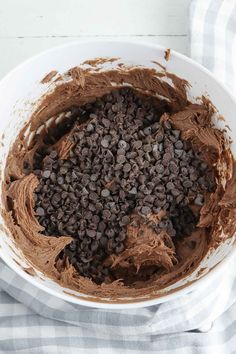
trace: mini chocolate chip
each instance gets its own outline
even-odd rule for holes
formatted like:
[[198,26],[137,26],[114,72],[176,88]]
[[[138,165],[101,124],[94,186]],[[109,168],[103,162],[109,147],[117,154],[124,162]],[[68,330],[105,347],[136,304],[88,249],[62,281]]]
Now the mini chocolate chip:
[[197,196],[194,201],[194,204],[199,206],[203,205],[203,201],[204,201],[203,195],[199,195],[201,194],[197,195]]
[[166,152],[163,156],[163,160],[164,160],[168,162],[170,161],[172,157],[170,153],[167,152],[167,154]]
[[[81,153],[83,157],[87,156],[89,152],[88,147],[87,149],[86,147],[82,149]],[[71,159],[72,163],[74,161],[76,164],[76,160]]]
[[36,209],[36,214],[39,216],[44,216],[45,214],[45,212],[43,208],[39,207]]
[[121,149],[122,147],[122,149],[126,149],[127,148],[127,144],[124,140],[120,140],[118,143],[118,147]]
[[129,163],[125,163],[123,167],[123,171],[125,172],[129,172],[131,169],[131,165]]
[[68,172],[68,168],[64,166],[63,165],[60,169],[60,173],[62,174],[66,174]]
[[103,207],[102,203],[98,202],[95,204],[96,209],[99,211],[100,211],[104,208]]
[[179,149],[175,149],[174,151],[175,155],[177,158],[181,158],[181,157],[183,154],[183,150]]
[[104,236],[103,235],[100,239],[100,242],[101,246],[105,247],[106,246],[108,242],[108,238]]
[[186,188],[188,188],[192,187],[193,183],[192,181],[188,180],[187,180],[183,182],[183,186]]
[[157,173],[158,173],[162,174],[164,171],[164,166],[160,164],[158,164],[157,166],[156,164],[156,169]]
[[89,202],[88,209],[93,212],[96,211],[96,208],[94,204],[90,203]]
[[140,176],[139,174],[138,181],[141,183],[139,184],[144,184],[145,180],[146,180],[146,176],[141,174]]
[[101,144],[104,148],[108,148],[109,144],[109,141],[108,140],[104,138],[104,139],[101,140]]
[[181,173],[185,176],[189,175],[188,174],[188,169],[186,167],[182,167],[181,169]]
[[115,249],[115,251],[117,254],[122,252],[125,248],[125,247],[123,243],[121,243],[117,245]]
[[90,123],[89,123],[86,128],[86,131],[89,132],[93,132],[94,130],[94,125]]
[[151,213],[151,208],[147,206],[145,206],[141,208],[141,212],[142,214],[147,215],[150,213]]
[[109,237],[107,238],[113,238],[115,234],[115,231],[112,229],[106,229],[106,230],[105,234]]
[[204,162],[202,162],[200,166],[201,171],[205,171],[207,168],[208,167],[206,163]]
[[161,229],[165,229],[167,226],[167,221],[165,220],[161,220],[163,221],[160,221],[159,225],[158,225]]
[[98,197],[98,194],[94,192],[90,192],[89,195],[89,199],[93,201],[97,201]]
[[99,244],[97,240],[93,240],[95,241],[92,241],[91,246],[90,245],[91,248],[92,253],[93,252],[97,251],[97,250],[99,246]]
[[173,161],[170,161],[169,166],[168,165],[170,172],[177,174],[179,170],[178,164],[177,166]]
[[42,177],[47,178],[49,178],[51,174],[51,171],[49,170],[45,170],[44,172],[43,170]]
[[77,242],[73,241],[69,244],[69,249],[74,252],[75,251],[77,246],[76,247],[76,243]]
[[177,196],[176,199],[175,198],[177,204],[182,203],[180,202],[184,199],[184,195],[182,194],[181,194]]
[[143,131],[145,135],[150,135],[151,133],[151,127],[146,127]]
[[121,231],[120,231],[119,235],[115,238],[119,241],[124,241],[126,239],[126,235],[125,232]]
[[62,185],[64,182],[64,178],[60,176],[60,177],[57,178],[57,181],[59,185]]
[[97,187],[95,183],[94,182],[90,182],[88,185],[88,188],[92,191],[96,191],[97,189]]
[[117,150],[117,155],[125,155],[126,153],[125,149],[120,148],[120,149]]
[[92,174],[90,178],[92,182],[93,180],[93,182],[97,181],[98,177],[98,175],[96,174]]
[[138,188],[134,187],[133,188],[129,190],[129,194],[133,194],[133,195],[137,194],[137,189]]
[[154,202],[155,198],[155,196],[153,195],[147,195],[143,198],[143,202],[145,203],[149,203],[152,204]]
[[190,175],[190,179],[191,181],[195,181],[199,178],[198,177],[197,173],[191,173]]
[[154,145],[152,149],[152,153],[154,158],[157,160],[159,160],[161,156],[160,151],[159,153],[158,145]]
[[109,220],[111,216],[111,212],[108,210],[104,210],[102,214],[102,215],[105,220]]
[[86,211],[84,214],[84,218],[90,221],[93,215],[91,211]]
[[168,130],[171,129],[171,125],[169,121],[164,121],[163,124],[164,128]]
[[123,166],[122,164],[117,164],[114,166],[114,170],[117,171],[121,170]]
[[118,155],[117,158],[117,163],[119,164],[123,164],[126,160],[126,159],[124,155]]
[[178,139],[180,135],[180,131],[179,130],[175,130],[173,129],[171,133],[176,137],[174,138],[177,138]]
[[54,150],[53,149],[49,155],[52,159],[55,159],[57,156],[57,152]]
[[143,150],[146,152],[151,152],[153,149],[151,145],[149,144],[147,144],[143,146]]
[[161,143],[163,141],[164,135],[163,131],[161,129],[155,133],[155,138],[156,142]]
[[177,140],[179,141],[175,142],[175,144],[174,144],[176,149],[182,149],[183,148],[183,144],[181,140]]
[[180,193],[181,192],[177,189],[172,189],[171,192],[173,196],[178,196]]
[[110,195],[110,191],[107,189],[103,189],[101,192],[101,196],[106,198],[107,197]]
[[123,216],[120,222],[118,223],[122,226],[126,226],[125,225],[129,224],[130,220],[129,216]]
[[140,149],[142,146],[142,141],[140,140],[136,140],[138,141],[134,141],[132,145],[133,148],[136,149]]
[[111,123],[108,119],[104,118],[102,120],[102,124],[107,128],[109,128],[111,124]]
[[86,233],[89,237],[94,238],[96,236],[96,232],[97,231],[88,229],[87,228]]
[[119,111],[119,108],[117,104],[113,104],[111,107],[112,111],[116,113],[117,112]]
[[166,185],[166,188],[169,190],[171,190],[175,188],[174,184],[172,182],[168,182]]

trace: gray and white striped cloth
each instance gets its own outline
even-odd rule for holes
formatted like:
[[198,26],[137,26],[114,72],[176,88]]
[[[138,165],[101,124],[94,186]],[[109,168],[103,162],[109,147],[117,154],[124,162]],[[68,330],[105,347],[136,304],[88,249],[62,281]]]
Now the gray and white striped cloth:
[[[236,353],[236,259],[232,258],[226,265],[224,275],[212,280],[202,288],[175,300],[164,304],[135,310],[112,310],[95,309],[78,306],[56,299],[27,283],[0,261],[0,353],[21,353],[28,354],[61,353],[65,354],[76,353],[129,354],[133,353],[192,354],[227,354]],[[190,53],[192,57],[210,69],[236,93],[236,0],[193,0],[190,6]]]

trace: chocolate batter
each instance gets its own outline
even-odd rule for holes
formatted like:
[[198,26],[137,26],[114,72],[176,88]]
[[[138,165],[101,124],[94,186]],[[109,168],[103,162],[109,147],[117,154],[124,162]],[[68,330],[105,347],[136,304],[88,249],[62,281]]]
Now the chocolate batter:
[[[227,238],[232,237],[236,230],[236,191],[235,186],[236,170],[229,144],[223,132],[213,127],[212,118],[215,110],[211,102],[203,97],[199,104],[188,102],[186,91],[189,85],[186,81],[168,72],[138,67],[128,68],[122,65],[117,69],[102,71],[91,68],[75,67],[63,75],[64,80],[56,79],[57,85],[53,92],[43,97],[37,109],[21,132],[10,150],[5,171],[4,192],[3,200],[5,208],[3,214],[6,225],[17,244],[32,265],[62,285],[86,294],[115,301],[126,296],[133,298],[142,297],[154,297],[156,291],[175,282],[193,271],[211,248],[215,248]],[[124,83],[131,86],[140,92],[156,97],[160,102],[165,100],[171,108],[171,112],[163,115],[162,120],[170,121],[175,128],[181,131],[181,138],[190,142],[193,149],[201,154],[202,160],[212,167],[217,187],[213,193],[206,193],[204,205],[195,210],[200,216],[197,228],[189,237],[180,239],[174,244],[170,236],[164,230],[158,234],[150,227],[141,223],[138,229],[129,224],[127,228],[127,240],[126,249],[118,255],[112,255],[106,259],[106,264],[116,270],[118,277],[116,281],[99,285],[88,278],[79,275],[77,270],[65,259],[59,259],[59,254],[73,239],[67,235],[56,237],[43,235],[44,228],[40,225],[35,215],[33,194],[39,182],[37,176],[32,173],[35,153],[45,145],[44,138],[50,126],[58,124],[59,120],[67,119],[66,113],[72,106],[80,106],[110,92],[116,86],[121,87]],[[142,266],[147,263],[158,267],[159,270],[146,280],[132,281]],[[68,154],[72,146],[66,134],[54,146],[62,158]],[[149,215],[158,223],[165,214],[161,213],[157,215]]]

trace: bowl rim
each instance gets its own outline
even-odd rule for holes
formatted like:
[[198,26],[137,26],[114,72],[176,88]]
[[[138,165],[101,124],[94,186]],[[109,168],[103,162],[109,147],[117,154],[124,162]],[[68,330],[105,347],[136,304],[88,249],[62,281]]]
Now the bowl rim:
[[[93,308],[114,309],[128,309],[141,308],[160,304],[178,298],[183,295],[191,292],[211,279],[212,280],[223,269],[233,256],[236,248],[235,242],[232,247],[232,248],[222,261],[218,263],[209,271],[200,278],[192,282],[187,283],[184,287],[176,290],[169,294],[165,295],[163,289],[163,295],[160,295],[155,298],[134,302],[120,303],[104,302],[86,300],[78,297],[86,297],[86,294],[82,294],[77,296],[73,296],[73,291],[68,288],[68,292],[71,291],[71,295],[64,292],[59,293],[57,290],[52,289],[45,285],[38,282],[35,278],[28,274],[18,265],[8,261],[8,257],[5,256],[1,247],[0,250],[0,257],[6,264],[8,266],[21,277],[39,289],[62,300],[75,304]],[[139,41],[127,39],[118,39],[110,37],[109,39],[93,38],[74,41],[50,48],[30,57],[19,64],[7,73],[0,81],[0,86],[22,68],[33,62],[43,56],[69,47],[78,46],[85,44],[98,44],[98,43],[107,45],[110,43],[115,44],[115,43],[140,47],[141,48],[150,48],[159,50],[164,52],[168,47],[146,41]],[[236,106],[236,99],[232,94],[226,85],[216,78],[214,74],[200,64],[185,55],[178,52],[171,49],[171,55],[185,62],[187,62],[210,77],[215,83],[223,89]]]

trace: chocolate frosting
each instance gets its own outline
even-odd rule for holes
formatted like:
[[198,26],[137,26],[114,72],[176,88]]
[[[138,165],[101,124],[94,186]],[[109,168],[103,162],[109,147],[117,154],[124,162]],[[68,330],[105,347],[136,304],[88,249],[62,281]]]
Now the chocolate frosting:
[[[223,132],[213,127],[212,120],[215,110],[210,101],[202,97],[198,104],[189,102],[187,98],[188,82],[164,70],[159,71],[142,67],[127,67],[121,64],[117,69],[97,70],[95,60],[85,66],[75,67],[59,77],[56,72],[47,75],[45,82],[54,78],[56,86],[53,92],[42,97],[36,110],[18,136],[9,153],[6,166],[3,193],[3,216],[9,232],[30,263],[46,275],[68,288],[110,301],[118,301],[126,296],[134,299],[155,296],[156,291],[175,282],[193,271],[204,257],[209,249],[216,247],[227,238],[232,237],[236,230],[236,164],[234,164],[228,141]],[[43,139],[48,129],[49,123],[56,125],[59,114],[60,119],[71,119],[66,113],[72,106],[79,106],[91,101],[124,84],[129,85],[142,93],[154,96],[160,103],[164,100],[168,103],[172,113],[162,115],[161,120],[170,120],[174,127],[181,131],[182,138],[190,142],[194,150],[199,151],[203,160],[212,166],[217,184],[216,190],[212,193],[206,193],[204,205],[200,209],[200,218],[196,232],[174,244],[170,236],[164,231],[157,235],[153,229],[141,222],[139,228],[135,228],[130,224],[127,229],[127,247],[120,255],[113,255],[106,259],[106,263],[112,268],[118,280],[110,283],[98,285],[88,278],[80,276],[74,267],[65,259],[61,260],[58,255],[72,239],[68,234],[61,237],[47,236],[43,235],[43,228],[35,218],[33,192],[39,181],[34,174],[25,172],[25,165],[32,169],[34,155],[38,148],[44,145]],[[62,159],[66,157],[72,146],[68,133],[54,145]],[[136,279],[138,269],[149,264],[148,270],[158,266],[159,271],[145,277]],[[148,215],[157,224],[165,214],[162,210],[159,215]],[[98,59],[99,64],[105,62]]]

